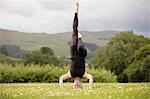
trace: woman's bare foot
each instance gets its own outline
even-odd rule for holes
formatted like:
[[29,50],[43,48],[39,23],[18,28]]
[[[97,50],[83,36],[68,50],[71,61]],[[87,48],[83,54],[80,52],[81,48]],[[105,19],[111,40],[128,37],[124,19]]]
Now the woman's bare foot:
[[80,12],[79,11],[79,3],[76,3],[76,13]]

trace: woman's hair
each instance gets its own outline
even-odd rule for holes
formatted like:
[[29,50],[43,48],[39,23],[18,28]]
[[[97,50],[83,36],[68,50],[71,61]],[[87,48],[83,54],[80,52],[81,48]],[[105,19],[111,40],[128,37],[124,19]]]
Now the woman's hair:
[[81,78],[79,77],[75,77],[74,80],[74,86],[72,87],[77,88],[81,88],[82,87],[81,84]]

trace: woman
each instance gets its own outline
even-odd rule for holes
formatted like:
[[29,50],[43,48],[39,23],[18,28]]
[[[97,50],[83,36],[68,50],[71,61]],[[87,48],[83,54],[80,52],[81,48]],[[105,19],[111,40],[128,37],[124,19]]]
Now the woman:
[[88,79],[89,79],[89,87],[92,88],[93,84],[93,77],[92,75],[87,73],[86,71],[85,73],[85,59],[87,55],[87,51],[83,44],[82,39],[82,34],[78,33],[78,15],[79,7],[79,3],[77,3],[76,6],[76,10],[73,23],[73,32],[71,40],[70,49],[71,59],[70,57],[71,61],[71,64],[70,71],[67,73],[63,75],[59,78],[59,83],[60,87],[63,87],[63,80],[73,77],[74,79],[74,83],[73,87],[76,88],[81,88],[81,78],[84,77]]

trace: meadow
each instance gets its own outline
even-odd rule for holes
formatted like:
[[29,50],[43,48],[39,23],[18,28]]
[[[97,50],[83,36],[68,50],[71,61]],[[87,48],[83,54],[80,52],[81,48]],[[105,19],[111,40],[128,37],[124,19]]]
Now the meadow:
[[92,89],[88,89],[88,85],[87,83],[83,83],[82,86],[84,88],[80,89],[73,89],[72,87],[72,83],[65,83],[64,85],[64,89],[60,89],[58,85],[58,83],[1,83],[0,86],[0,99],[150,99],[150,83],[94,83],[94,88]]

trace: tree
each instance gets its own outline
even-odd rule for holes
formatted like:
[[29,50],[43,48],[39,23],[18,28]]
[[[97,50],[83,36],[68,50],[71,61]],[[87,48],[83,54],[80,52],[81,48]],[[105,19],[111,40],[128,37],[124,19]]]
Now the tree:
[[103,67],[102,64],[104,61],[106,56],[106,52],[107,50],[105,46],[101,47],[99,47],[95,52],[92,57],[89,61],[89,66],[97,68],[99,67]]
[[40,51],[41,53],[50,55],[54,56],[54,52],[51,48],[45,47],[41,47]]
[[47,47],[41,47],[41,49],[39,50],[35,50],[27,53],[24,59],[24,63],[27,64],[31,63],[36,64],[42,64],[40,65],[48,64],[52,64],[57,65],[59,63],[58,59],[54,54],[53,50]]
[[150,80],[150,45],[147,45],[141,48],[137,51],[136,52],[134,56],[134,60],[130,65],[129,63],[128,67],[124,72],[127,76],[128,74],[129,81],[132,82],[143,82],[143,81],[145,82],[149,82]]
[[[133,63],[135,57],[134,56],[137,50],[138,50],[142,47],[149,44],[150,40],[149,38],[145,38],[142,36],[135,35],[132,31],[129,31],[125,32],[121,32],[119,33],[109,41],[106,45],[106,46],[98,48],[94,55],[89,62],[97,68],[98,67],[103,67],[107,69],[109,69],[117,75],[118,75],[120,82],[125,81],[123,80],[127,78],[125,75],[128,75],[123,73],[125,69],[126,69],[128,65]],[[140,56],[142,55],[137,55],[137,57]],[[143,51],[142,53],[144,53]],[[143,64],[143,61],[142,62]]]

